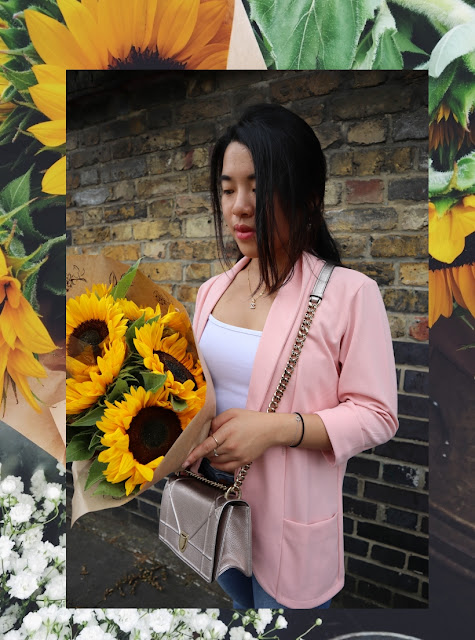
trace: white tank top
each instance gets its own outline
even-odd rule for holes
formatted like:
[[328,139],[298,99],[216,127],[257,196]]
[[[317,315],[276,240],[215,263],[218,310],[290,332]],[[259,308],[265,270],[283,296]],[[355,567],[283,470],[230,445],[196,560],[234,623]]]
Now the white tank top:
[[204,358],[208,366],[215,390],[217,406],[216,411],[216,416],[230,408],[245,408],[247,400],[249,385],[254,361],[262,331],[252,330],[231,325],[219,321],[210,314],[199,344]]

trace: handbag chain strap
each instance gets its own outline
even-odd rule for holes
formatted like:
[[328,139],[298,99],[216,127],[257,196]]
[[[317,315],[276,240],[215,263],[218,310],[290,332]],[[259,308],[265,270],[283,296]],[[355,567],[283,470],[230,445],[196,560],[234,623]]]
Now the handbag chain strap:
[[[317,308],[322,300],[324,291],[334,267],[335,266],[325,262],[318,277],[309,299],[308,305],[304,317],[300,326],[289,358],[275,392],[270,402],[266,412],[269,413],[275,413],[277,407],[290,380],[296,365],[306,339]],[[230,486],[210,480],[189,470],[184,470],[188,475],[200,480],[205,483],[225,491],[225,499],[235,498],[239,499],[241,496],[241,487],[245,477],[252,463],[247,463],[241,467],[235,480],[234,484]]]

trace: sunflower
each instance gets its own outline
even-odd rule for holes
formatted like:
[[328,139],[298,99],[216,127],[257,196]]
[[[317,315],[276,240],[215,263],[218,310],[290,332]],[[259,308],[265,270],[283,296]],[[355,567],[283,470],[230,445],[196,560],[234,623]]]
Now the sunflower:
[[135,347],[143,359],[145,367],[155,372],[160,373],[170,372],[172,379],[182,384],[188,380],[192,381],[195,389],[199,388],[204,385],[201,367],[198,362],[194,362],[193,355],[187,351],[188,343],[185,337],[178,332],[165,336],[166,327],[163,318],[158,322],[145,325],[135,331],[136,335],[134,342]]
[[44,354],[53,351],[56,347],[43,324],[31,305],[22,294],[20,281],[11,275],[11,270],[2,251],[0,251],[0,400],[2,399],[5,374],[6,370],[34,410],[41,411],[33,396],[26,380],[28,376],[40,378],[47,376],[44,368],[32,354]]
[[76,0],[58,0],[58,5],[67,26],[35,10],[25,10],[24,15],[32,43],[45,63],[73,69],[226,69],[230,35],[229,0],[85,0],[81,3]]
[[89,292],[68,300],[66,306],[66,367],[70,375],[75,376],[77,381],[85,381],[90,378],[90,373],[99,371],[97,360],[99,356],[104,357],[106,348],[117,339],[122,339],[127,329],[127,322],[114,299],[110,296],[98,298],[95,292]]
[[429,150],[436,150],[442,146],[453,146],[458,152],[464,143],[475,144],[475,136],[471,131],[460,124],[458,119],[447,104],[441,103],[436,113],[434,118],[429,125]]
[[119,339],[111,341],[110,346],[105,346],[104,357],[98,356],[97,359],[96,368],[89,370],[89,378],[84,381],[82,376],[78,379],[73,377],[66,380],[66,414],[75,414],[80,413],[94,404],[103,396],[105,395],[110,384],[117,378],[125,358],[126,348],[123,340]]
[[[43,65],[34,65],[32,69],[38,82],[28,90],[36,106],[49,120],[30,126],[27,130],[36,137],[40,143],[48,147],[59,147],[66,143],[66,75],[64,67],[47,64]],[[42,190],[49,194],[62,195],[66,194],[66,158],[63,154],[46,172],[42,181]]]
[[124,399],[113,404],[106,401],[106,409],[103,417],[96,426],[105,433],[100,442],[108,448],[99,453],[98,460],[108,464],[104,474],[108,482],[117,483],[125,481],[126,496],[130,494],[138,484],[142,485],[152,479],[154,470],[193,417],[190,411],[176,413],[168,399],[169,392],[165,385],[158,391],[153,393],[141,387],[130,387],[130,393],[124,394]]
[[153,318],[162,315],[159,303],[154,310],[152,307],[140,307],[134,302],[125,298],[122,298],[117,300],[119,307],[124,315],[129,321],[133,322],[144,316],[145,322]]
[[434,204],[429,201],[429,252],[431,256],[440,261],[450,264],[464,249],[466,237],[473,232],[475,225],[475,195],[468,195],[448,209],[443,215],[439,215]]

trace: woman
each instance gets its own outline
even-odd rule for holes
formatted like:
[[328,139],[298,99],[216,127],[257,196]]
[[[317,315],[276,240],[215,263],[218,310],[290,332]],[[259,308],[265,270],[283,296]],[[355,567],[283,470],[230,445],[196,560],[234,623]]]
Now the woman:
[[[253,461],[243,484],[243,496],[251,505],[253,532],[253,578],[247,578],[233,568],[222,575],[219,582],[233,599],[235,608],[279,607],[298,608],[326,607],[344,583],[342,496],[342,483],[347,460],[353,455],[391,439],[397,428],[395,367],[387,318],[377,284],[366,276],[342,267],[337,249],[323,218],[326,163],[317,137],[302,119],[277,104],[251,106],[217,143],[211,161],[213,205],[218,242],[223,250],[223,218],[243,257],[230,270],[206,282],[199,290],[193,328],[216,389],[217,409],[209,437],[190,454],[183,467],[190,467],[205,455],[213,464],[201,464],[201,470],[220,478]],[[297,365],[276,413],[265,413],[286,365],[313,286],[325,259],[336,265],[312,324]]]

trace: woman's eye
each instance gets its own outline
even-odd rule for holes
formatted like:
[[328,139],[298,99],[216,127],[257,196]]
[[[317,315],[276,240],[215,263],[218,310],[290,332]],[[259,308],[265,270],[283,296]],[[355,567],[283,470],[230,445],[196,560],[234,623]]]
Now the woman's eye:
[[223,195],[231,195],[233,192],[234,191],[230,189],[226,189],[224,190],[223,191]]

